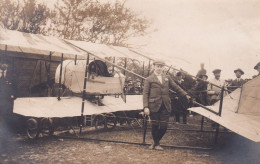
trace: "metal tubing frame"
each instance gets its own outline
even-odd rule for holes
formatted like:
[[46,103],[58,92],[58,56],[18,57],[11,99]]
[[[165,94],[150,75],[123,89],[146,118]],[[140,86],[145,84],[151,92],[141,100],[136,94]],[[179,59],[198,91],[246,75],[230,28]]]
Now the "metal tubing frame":
[[141,143],[145,144],[146,142],[145,143],[146,138],[147,124],[147,118],[145,115],[143,122],[144,126],[143,137],[143,142]]
[[49,59],[49,63],[48,67],[49,65],[47,72],[47,81],[49,85],[50,83],[50,78],[51,68],[52,56],[52,52],[50,52]]
[[[96,55],[88,51],[73,44],[69,42],[65,41],[67,43],[74,46],[92,56],[93,56],[102,61],[110,64],[115,66],[116,67],[136,76],[143,79],[147,79],[146,78],[140,75],[126,69],[111,62]],[[197,102],[195,104],[199,105],[201,107],[214,113],[215,112],[216,114],[216,112]],[[170,90],[171,92],[176,93],[175,91],[171,90]],[[150,63],[150,59],[149,62]],[[150,64],[149,65],[150,68]]]
[[199,130],[203,131],[204,123],[204,118],[205,120],[204,116],[202,116],[201,123],[201,129]]
[[167,71],[166,73],[167,75],[172,67],[172,64]]
[[237,109],[235,113],[238,113],[240,105],[242,93],[243,89],[243,84],[240,91],[240,95]]
[[[145,69],[145,62],[143,61],[142,74],[143,78],[144,77]],[[141,80],[141,85],[143,85],[143,84],[144,80],[143,82],[144,79]]]
[[82,125],[84,125],[84,114],[83,116],[84,112],[85,99],[86,89],[87,80],[88,72],[89,58],[89,53],[86,61],[86,62],[85,72],[84,83],[82,95],[82,101],[81,116],[80,131],[80,135],[82,131]]
[[125,75],[126,74],[127,62],[127,58],[125,56],[125,62],[124,69],[125,69],[123,74]]
[[[120,141],[105,140],[101,139],[94,139],[82,137],[68,137],[62,136],[64,137],[54,136],[58,138],[68,139],[84,141],[101,142],[117,143],[122,144],[137,145],[144,146],[148,146],[151,144],[143,143],[134,142]],[[186,146],[169,145],[161,145],[162,147],[180,149],[194,150],[207,151],[213,150],[213,148],[198,147]]]
[[60,96],[61,98],[61,88],[62,90],[61,85],[62,74],[63,64],[63,55],[64,55],[62,52],[61,61],[60,71],[59,84],[58,96],[58,100],[61,100]]
[[75,65],[77,65],[77,55],[75,55],[74,64]]
[[[112,73],[114,73],[114,68],[115,66],[113,64],[112,69]],[[115,64],[115,56],[113,59],[113,63]]]
[[150,74],[150,64],[151,66],[150,62],[151,64],[151,59],[149,59],[148,70],[148,77]]
[[42,81],[42,61],[40,59],[40,63],[39,74],[39,78],[41,84]]
[[[187,74],[192,77],[199,80],[206,81],[202,79],[187,73],[188,72],[186,72],[182,70],[180,70],[165,64],[164,66],[168,67],[176,71],[181,72]],[[135,51],[131,49],[128,49],[131,51],[137,54],[146,58],[147,59],[154,61],[155,60],[147,56]],[[208,81],[207,80],[208,83],[216,87],[221,88],[221,87]],[[229,91],[227,90],[225,89],[225,91]]]
[[[219,110],[218,115],[221,116],[222,112],[223,103],[224,93],[224,85],[221,90],[220,99]],[[219,129],[220,125],[218,124],[217,124],[215,136],[215,144],[217,144],[218,135],[219,133]]]

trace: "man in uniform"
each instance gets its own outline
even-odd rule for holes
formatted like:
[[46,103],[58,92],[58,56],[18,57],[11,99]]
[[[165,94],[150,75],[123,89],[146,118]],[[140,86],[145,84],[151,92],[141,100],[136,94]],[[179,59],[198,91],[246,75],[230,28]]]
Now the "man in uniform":
[[[215,77],[213,79],[209,80],[210,84],[209,82],[207,89],[207,92],[210,97],[210,105],[212,105],[219,100],[220,100],[221,87],[224,86],[225,86],[225,80],[224,80],[220,78],[221,72],[221,70],[220,69],[217,69],[213,70],[213,73]],[[217,86],[211,85],[213,84],[217,85]],[[218,85],[220,87],[217,87]]]
[[238,88],[242,86],[245,82],[245,80],[240,77],[244,74],[244,73],[242,69],[238,68],[239,69],[234,70],[234,74],[235,73],[237,78],[234,80],[233,79],[230,85],[230,89],[229,90],[233,91]]
[[171,86],[178,95],[182,97],[186,96],[186,100],[190,100],[190,98],[187,94],[187,93],[174,83],[172,79],[168,76],[163,73],[163,67],[165,63],[163,61],[157,60],[153,62],[154,66],[154,73],[153,73],[146,79],[144,83],[143,94],[143,100],[144,114],[149,116],[149,114],[152,121],[152,135],[154,143],[150,146],[151,149],[162,150],[164,149],[160,146],[160,141],[166,132],[170,113],[171,113],[171,104],[169,94],[169,86]]

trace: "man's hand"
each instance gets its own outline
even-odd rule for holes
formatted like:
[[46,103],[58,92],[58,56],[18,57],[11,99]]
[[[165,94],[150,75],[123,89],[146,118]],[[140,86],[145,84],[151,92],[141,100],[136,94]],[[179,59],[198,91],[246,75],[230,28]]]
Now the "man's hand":
[[186,97],[188,104],[192,105],[193,103],[194,105],[195,99],[196,98],[193,98],[188,95],[186,95]]
[[149,116],[150,115],[150,111],[149,108],[145,107],[147,108],[144,108],[144,114],[145,116]]
[[191,97],[188,95],[186,95],[186,99],[188,100],[189,103],[191,101]]

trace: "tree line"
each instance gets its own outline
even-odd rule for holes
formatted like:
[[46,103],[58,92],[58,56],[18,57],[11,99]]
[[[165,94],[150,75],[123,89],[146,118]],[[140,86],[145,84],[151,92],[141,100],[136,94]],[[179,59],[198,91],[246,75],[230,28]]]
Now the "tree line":
[[2,27],[12,30],[17,30],[22,32],[56,36],[60,38],[84,41],[120,46],[128,46],[127,41],[131,38],[145,35],[151,23],[144,17],[136,13],[124,5],[126,1],[112,1],[102,2],[99,0],[57,0],[53,8],[54,9],[48,7],[43,3],[38,3],[37,0],[1,0],[0,7],[0,23]]

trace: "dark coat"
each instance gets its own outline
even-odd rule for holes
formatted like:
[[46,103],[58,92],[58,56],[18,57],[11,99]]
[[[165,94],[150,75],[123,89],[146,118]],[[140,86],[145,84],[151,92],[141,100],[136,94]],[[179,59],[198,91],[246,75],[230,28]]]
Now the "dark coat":
[[241,78],[239,82],[236,78],[234,81],[233,79],[230,85],[231,86],[233,87],[229,89],[233,91],[239,87],[241,87],[246,81],[242,79]]
[[195,94],[196,101],[197,101],[203,105],[207,106],[208,104],[209,106],[209,102],[207,93],[207,89],[208,83],[204,81],[200,80],[199,80],[195,86],[190,90],[193,94],[194,96]]
[[163,102],[168,112],[171,112],[171,102],[169,94],[169,85],[180,97],[187,95],[187,93],[176,84],[170,77],[166,75],[162,75],[162,85],[156,75],[153,73],[146,79],[144,83],[143,94],[143,106],[144,108],[147,107],[149,108],[151,112],[158,112]]

